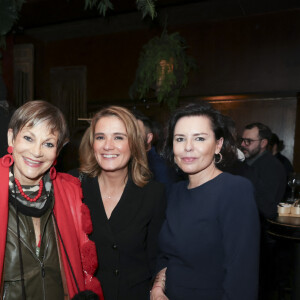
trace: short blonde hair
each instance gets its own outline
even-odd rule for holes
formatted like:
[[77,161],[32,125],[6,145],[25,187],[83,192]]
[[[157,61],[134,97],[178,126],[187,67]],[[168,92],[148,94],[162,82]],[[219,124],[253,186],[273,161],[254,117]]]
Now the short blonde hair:
[[80,171],[91,177],[96,177],[101,173],[101,169],[95,157],[93,148],[95,127],[97,123],[102,117],[111,116],[115,116],[123,122],[128,136],[128,141],[131,153],[131,158],[129,162],[128,169],[135,184],[141,187],[145,185],[150,179],[151,173],[148,167],[146,151],[142,134],[138,125],[136,119],[128,109],[118,106],[110,106],[103,109],[96,113],[91,122],[90,126],[86,131],[82,139],[79,150],[80,162]]
[[18,134],[25,126],[32,127],[41,123],[46,122],[48,126],[52,133],[57,132],[58,134],[57,151],[57,155],[64,145],[69,139],[69,133],[67,124],[63,114],[57,107],[53,105],[48,102],[40,100],[35,100],[27,102],[16,110],[12,116],[8,128],[13,130],[13,140]]

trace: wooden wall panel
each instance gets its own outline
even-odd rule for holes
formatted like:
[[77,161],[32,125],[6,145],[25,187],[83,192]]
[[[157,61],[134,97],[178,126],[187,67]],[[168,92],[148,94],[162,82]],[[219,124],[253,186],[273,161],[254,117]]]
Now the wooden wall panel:
[[75,66],[73,67],[60,67],[52,68],[50,73],[51,77],[51,102],[62,110],[68,122],[71,131],[78,126],[78,117],[86,117],[86,109],[87,105],[86,100],[86,66]]
[[[195,58],[198,65],[198,71],[191,73],[188,87],[183,90],[182,96],[186,97],[214,95],[259,93],[298,92],[300,88],[300,62],[299,58],[300,48],[300,10],[279,12],[278,13],[215,21],[200,21],[196,23],[181,25],[176,24],[168,26],[169,33],[178,32],[186,39],[188,47],[188,53]],[[63,66],[87,65],[87,102],[92,103],[99,103],[107,101],[128,101],[129,97],[128,92],[131,84],[133,83],[140,53],[144,44],[154,37],[161,34],[161,28],[155,27],[142,29],[138,27],[125,31],[121,28],[109,34],[100,34],[91,36],[44,42],[43,54],[37,53],[36,67],[40,73],[35,87],[37,96],[49,99],[49,70],[54,67]],[[20,42],[21,37],[17,37],[16,42]],[[47,30],[45,29],[44,35],[47,36]],[[109,23],[102,26],[109,27]],[[25,42],[24,35],[21,42]]]
[[271,130],[278,135],[278,137],[284,141],[285,149],[281,152],[293,163],[294,152],[295,134],[297,99],[296,97],[289,97],[287,98],[275,98],[253,99],[249,99],[221,101],[210,101],[214,106],[216,108],[226,115],[230,116],[236,123],[237,130],[240,135],[242,134],[244,126],[252,122],[260,122],[270,127]]
[[295,171],[300,173],[300,134],[300,100],[298,96],[297,105],[297,118],[295,124],[296,122],[295,128],[296,126],[295,133],[295,137],[294,154],[294,165]]
[[[187,41],[189,54],[195,58],[198,64],[198,71],[191,74],[188,87],[182,91],[182,98],[195,98],[215,95],[250,94],[288,93],[295,96],[300,90],[300,10],[295,10],[238,18],[215,21],[197,21],[185,25],[175,24],[168,26],[168,32],[178,31]],[[104,104],[121,104],[131,106],[128,91],[134,79],[140,52],[143,46],[153,37],[161,33],[161,28],[156,27],[124,29],[120,28],[111,33],[61,40],[54,40],[46,42],[37,41],[42,44],[36,53],[35,70],[38,75],[35,79],[35,92],[39,98],[50,99],[51,92],[50,83],[50,70],[55,67],[86,66],[87,86],[87,98],[88,112],[92,112],[89,107],[98,107]],[[300,142],[294,140],[296,119],[300,118],[300,113],[298,105],[298,118],[296,118],[297,105],[296,98],[282,97],[273,98],[256,98],[238,99],[234,101],[213,101],[217,107],[234,118],[240,131],[248,122],[259,121],[267,124],[286,143],[286,148],[283,153],[289,158],[300,172],[300,161],[298,162],[297,155],[300,151]],[[159,105],[150,105],[149,109],[145,108],[145,112],[151,117],[161,120],[166,120],[169,110],[161,109]],[[300,120],[297,124],[297,138],[300,139]],[[26,42],[26,36],[22,36],[22,43]],[[20,43],[20,36],[15,42]],[[43,32],[47,36],[47,29]],[[296,147],[294,153],[294,143]]]

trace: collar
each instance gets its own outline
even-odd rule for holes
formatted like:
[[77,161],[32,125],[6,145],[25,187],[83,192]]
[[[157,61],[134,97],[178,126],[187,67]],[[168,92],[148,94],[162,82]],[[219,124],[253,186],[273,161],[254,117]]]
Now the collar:
[[265,154],[268,152],[266,150],[262,152],[263,153],[258,154],[254,157],[249,159],[246,159],[245,162],[250,166],[254,164],[257,160]]

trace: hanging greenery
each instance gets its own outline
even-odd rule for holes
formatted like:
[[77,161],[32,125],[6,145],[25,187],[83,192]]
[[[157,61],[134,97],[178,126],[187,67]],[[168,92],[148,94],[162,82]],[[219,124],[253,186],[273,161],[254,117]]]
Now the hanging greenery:
[[112,3],[108,0],[100,0],[102,1],[96,0],[85,0],[85,9],[91,9],[94,7],[96,7],[100,14],[101,15],[105,16],[108,9],[113,10],[114,8]]
[[[105,16],[108,9],[113,10],[114,8],[112,2],[109,0],[85,0],[85,9],[90,8],[90,9],[96,7],[100,14],[101,15]],[[156,18],[155,4],[156,0],[136,0],[136,3],[137,9],[141,11],[142,13],[143,18],[147,15],[149,15],[153,20],[155,16]]]
[[[5,47],[5,37],[7,33],[11,30],[14,24],[17,20],[18,16],[23,4],[27,0],[0,0],[0,48]],[[114,8],[112,2],[109,0],[85,0],[85,8],[91,8],[96,7],[101,15],[105,16],[108,9],[113,10]],[[142,12],[143,18],[147,15],[151,16],[152,20],[156,16],[155,5],[156,0],[136,0],[137,9]]]
[[190,70],[196,68],[196,64],[193,58],[189,57],[186,52],[187,48],[186,41],[176,32],[169,35],[165,29],[161,36],[155,37],[148,42],[143,48],[139,58],[139,65],[136,73],[136,77],[134,82],[130,89],[129,93],[131,98],[141,100],[148,97],[152,90],[155,92],[157,99],[159,103],[164,102],[172,109],[176,107],[181,89],[187,85],[188,79],[188,74]]
[[5,36],[12,28],[14,24],[18,18],[18,15],[25,0],[0,0],[0,48],[5,47]]

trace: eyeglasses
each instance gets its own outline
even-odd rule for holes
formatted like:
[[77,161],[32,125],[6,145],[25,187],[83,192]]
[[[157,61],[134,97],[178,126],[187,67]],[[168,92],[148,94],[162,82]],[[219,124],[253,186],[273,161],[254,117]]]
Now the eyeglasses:
[[240,138],[239,141],[241,145],[244,141],[244,144],[247,146],[249,146],[252,142],[257,141],[261,141],[261,139],[257,139],[257,140],[245,138]]

